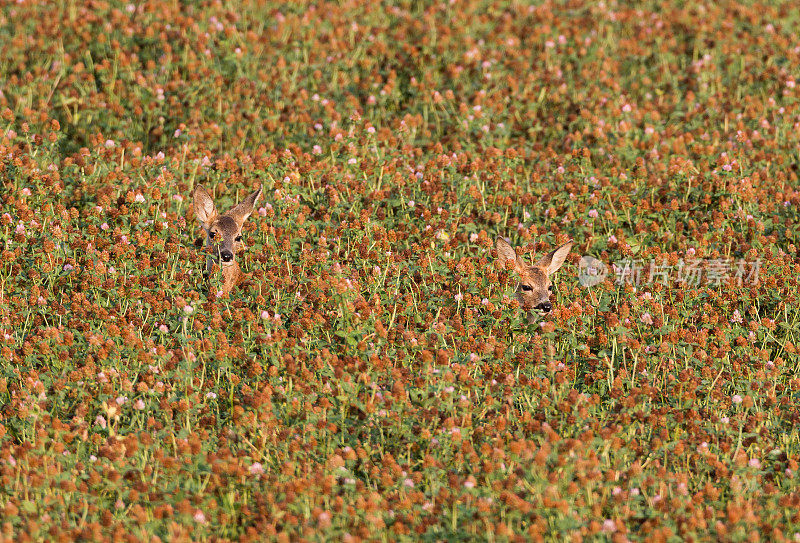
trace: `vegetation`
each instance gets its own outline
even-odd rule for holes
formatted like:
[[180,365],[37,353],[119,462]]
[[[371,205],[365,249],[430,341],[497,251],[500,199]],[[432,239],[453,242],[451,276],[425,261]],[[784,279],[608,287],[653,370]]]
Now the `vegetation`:
[[[792,2],[482,2],[398,2],[27,1],[0,6],[0,529],[3,540],[201,540],[565,541],[796,540],[800,531],[798,398],[800,141],[800,13]],[[225,210],[262,185],[265,191],[243,234],[248,248],[237,257],[251,279],[228,297],[217,295],[222,279],[202,280],[206,257],[190,194],[201,183]],[[505,235],[530,262],[571,238],[576,246],[554,280],[553,311],[529,324],[513,293],[517,276],[497,263],[494,241]],[[610,264],[640,260],[646,269],[636,282],[614,272],[591,288],[579,281],[582,254]],[[689,260],[704,265],[694,284],[676,275]],[[670,271],[654,277],[652,263]]]

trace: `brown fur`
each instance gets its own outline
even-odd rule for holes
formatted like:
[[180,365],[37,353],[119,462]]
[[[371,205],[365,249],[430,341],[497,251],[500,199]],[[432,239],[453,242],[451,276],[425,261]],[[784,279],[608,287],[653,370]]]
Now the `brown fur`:
[[223,296],[228,296],[235,287],[246,279],[247,274],[244,274],[235,258],[236,253],[242,250],[245,246],[241,239],[241,231],[244,223],[251,214],[262,192],[261,188],[249,195],[240,203],[222,215],[218,213],[212,198],[208,192],[201,186],[196,186],[193,197],[193,207],[198,220],[206,233],[206,245],[212,254],[207,258],[206,267],[206,274],[210,273],[215,262],[219,263],[223,277]]
[[556,272],[563,264],[573,244],[571,240],[541,258],[536,264],[530,265],[517,255],[514,249],[505,239],[498,237],[495,244],[498,261],[503,265],[510,262],[519,277],[519,281],[516,291],[517,298],[528,313],[529,322],[533,321],[532,310],[536,309],[548,313],[552,307],[549,300],[551,285],[550,276]]

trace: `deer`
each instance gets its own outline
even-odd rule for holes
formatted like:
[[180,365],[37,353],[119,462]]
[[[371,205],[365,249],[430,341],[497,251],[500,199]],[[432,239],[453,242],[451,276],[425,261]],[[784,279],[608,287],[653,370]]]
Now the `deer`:
[[236,253],[245,248],[241,233],[244,223],[251,214],[262,192],[262,187],[248,195],[244,200],[223,214],[218,213],[212,197],[202,186],[198,185],[195,189],[193,195],[193,207],[196,216],[206,234],[206,246],[210,253],[206,260],[205,278],[208,278],[215,262],[219,263],[223,278],[222,296],[227,297],[235,287],[243,281],[246,277],[235,258]]
[[516,287],[516,296],[520,303],[527,312],[528,323],[533,323],[535,319],[534,309],[544,314],[549,313],[552,309],[550,294],[552,290],[551,276],[559,270],[563,264],[573,245],[573,241],[568,241],[542,257],[533,266],[516,255],[515,249],[502,237],[498,237],[495,244],[497,259],[504,268],[509,261],[520,278]]

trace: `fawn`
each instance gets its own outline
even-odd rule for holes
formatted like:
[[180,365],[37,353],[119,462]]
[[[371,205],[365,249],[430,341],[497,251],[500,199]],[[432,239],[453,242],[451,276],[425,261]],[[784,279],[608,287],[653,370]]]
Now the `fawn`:
[[552,287],[550,276],[561,268],[573,244],[571,240],[544,256],[535,265],[530,265],[521,258],[517,256],[514,249],[505,239],[498,237],[495,244],[498,260],[505,267],[506,262],[511,262],[520,278],[516,291],[517,298],[528,312],[528,323],[534,322],[533,308],[547,314],[552,308],[549,298]]
[[193,203],[194,211],[206,234],[206,247],[210,249],[212,254],[207,257],[205,274],[207,278],[215,261],[219,262],[223,277],[223,296],[228,296],[233,289],[243,280],[244,276],[238,263],[234,260],[235,253],[246,246],[242,241],[241,231],[244,223],[251,214],[262,192],[261,187],[249,195],[240,203],[222,215],[218,213],[212,198],[204,188],[198,185],[193,193]]

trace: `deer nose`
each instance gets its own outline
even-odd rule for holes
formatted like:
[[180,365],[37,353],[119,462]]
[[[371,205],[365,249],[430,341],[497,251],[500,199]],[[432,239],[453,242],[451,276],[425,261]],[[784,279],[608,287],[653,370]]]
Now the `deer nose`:
[[223,261],[228,262],[229,262],[233,259],[233,255],[232,251],[224,250],[220,252],[220,255]]
[[536,309],[540,310],[546,313],[551,311],[552,307],[551,303],[549,302],[544,302],[535,307],[537,308]]

